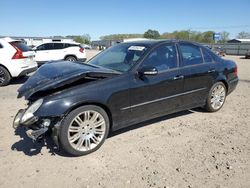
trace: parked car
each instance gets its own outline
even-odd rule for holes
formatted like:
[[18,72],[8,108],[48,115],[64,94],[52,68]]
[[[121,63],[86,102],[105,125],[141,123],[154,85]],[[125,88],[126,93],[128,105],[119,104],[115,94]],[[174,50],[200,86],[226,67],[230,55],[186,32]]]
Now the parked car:
[[214,51],[214,53],[220,56],[225,56],[226,54],[226,53],[225,49],[224,49],[220,47],[216,47],[212,48],[212,51]]
[[103,143],[110,131],[114,131],[131,125],[168,114],[197,107],[203,107],[210,112],[215,112],[221,109],[227,96],[234,90],[238,82],[237,67],[233,61],[225,60],[221,58],[208,49],[196,43],[171,40],[152,40],[136,42],[124,43],[113,46],[99,54],[86,64],[59,62],[49,63],[41,67],[18,91],[18,97],[25,97],[29,102],[29,107],[18,112],[14,120],[14,128],[21,126],[28,128],[27,135],[34,140],[41,138],[44,133],[50,130],[53,139],[65,151],[75,156],[88,154],[98,149]]
[[25,44],[22,41],[13,39],[7,37],[5,38],[0,38],[0,86],[4,86],[8,85],[11,79],[15,77],[19,77],[35,71],[37,68],[37,64],[34,60],[35,53]]
[[39,65],[43,64],[49,61],[61,60],[70,61],[86,61],[86,53],[84,47],[79,43],[72,42],[72,43],[52,42],[48,43],[45,43],[33,48],[36,52],[35,60],[36,60]]
[[85,49],[92,49],[92,47],[91,46],[86,44],[82,44],[82,45],[84,48]]
[[247,50],[249,51],[245,54],[245,58],[248,59],[250,58],[250,50]]

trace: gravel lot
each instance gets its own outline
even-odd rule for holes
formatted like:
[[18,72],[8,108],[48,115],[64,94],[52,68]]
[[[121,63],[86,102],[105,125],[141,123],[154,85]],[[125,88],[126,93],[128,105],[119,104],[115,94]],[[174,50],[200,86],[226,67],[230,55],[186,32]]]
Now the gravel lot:
[[[199,109],[181,112],[116,132],[111,135],[97,152],[83,157],[69,157],[55,148],[49,138],[46,143],[34,143],[25,136],[23,129],[20,129],[15,133],[12,127],[12,122],[17,110],[25,107],[25,100],[16,98],[17,90],[27,78],[15,79],[10,86],[0,88],[0,102],[1,106],[0,115],[0,187],[82,187],[208,187],[250,187],[250,65],[250,61],[236,56],[225,56],[229,59],[237,61],[240,80],[236,91],[229,95],[223,108],[218,113],[207,113]],[[88,51],[88,56],[92,56],[96,51]]]

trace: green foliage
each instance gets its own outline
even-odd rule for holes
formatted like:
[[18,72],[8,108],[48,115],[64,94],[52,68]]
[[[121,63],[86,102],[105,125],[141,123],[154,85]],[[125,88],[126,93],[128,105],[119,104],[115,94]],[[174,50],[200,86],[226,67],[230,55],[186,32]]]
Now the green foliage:
[[103,40],[119,40],[133,38],[140,38],[144,36],[141,34],[110,34],[112,35],[101,36],[100,39]]
[[175,31],[171,33],[163,33],[160,38],[165,39],[170,39],[187,40],[194,41],[202,43],[213,43],[213,36],[214,32],[212,31],[201,32],[188,30],[183,30],[179,31]]
[[73,38],[74,40],[75,41],[82,44],[90,44],[91,42],[91,38],[89,34],[86,34],[82,35],[70,35],[65,37],[69,38]]
[[240,32],[237,36],[237,38],[242,39],[250,39],[250,33],[249,32],[245,32],[244,31]]
[[217,42],[222,43],[226,43],[229,39],[229,32],[223,31],[221,33],[221,40]]
[[[213,31],[207,31],[203,32],[197,31],[187,30],[183,30],[170,32],[166,32],[160,35],[160,33],[156,30],[149,29],[143,34],[116,34],[108,35],[100,37],[102,40],[120,40],[130,38],[140,38],[142,37],[152,39],[171,39],[186,40],[195,41],[201,43],[214,43],[213,36],[215,32]],[[229,39],[229,33],[225,31],[221,31],[221,40],[217,42],[223,43],[227,42]],[[240,32],[237,37],[240,38],[250,38],[250,33],[248,32]]]
[[144,37],[146,38],[153,39],[159,39],[160,37],[160,35],[158,31],[156,30],[152,30],[150,29],[144,33]]

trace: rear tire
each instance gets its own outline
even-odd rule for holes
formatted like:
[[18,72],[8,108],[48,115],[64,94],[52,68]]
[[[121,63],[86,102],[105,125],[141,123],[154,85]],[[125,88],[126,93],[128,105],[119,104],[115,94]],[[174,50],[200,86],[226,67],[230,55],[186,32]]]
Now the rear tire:
[[76,57],[72,56],[68,56],[64,59],[67,61],[71,61],[72,62],[77,61]]
[[3,67],[0,66],[0,87],[3,86],[4,86],[8,85],[11,79],[11,75],[9,74],[8,70]]
[[80,156],[88,154],[93,152],[100,148],[104,142],[108,135],[109,131],[109,118],[106,112],[101,108],[97,106],[91,105],[87,105],[78,108],[69,113],[62,122],[59,133],[60,146],[68,153],[74,156]]
[[227,90],[223,82],[216,82],[211,88],[209,92],[209,94],[206,101],[205,109],[209,112],[215,112],[221,109],[225,102],[226,98],[226,94]]

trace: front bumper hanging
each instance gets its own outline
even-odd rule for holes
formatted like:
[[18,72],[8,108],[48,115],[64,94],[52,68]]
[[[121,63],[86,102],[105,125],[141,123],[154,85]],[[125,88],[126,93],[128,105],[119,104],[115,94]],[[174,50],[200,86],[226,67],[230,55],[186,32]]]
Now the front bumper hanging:
[[45,126],[41,124],[41,126],[36,126],[36,129],[33,129],[28,126],[33,124],[37,122],[38,120],[38,118],[34,117],[29,120],[23,124],[21,122],[22,116],[24,115],[25,111],[26,110],[22,109],[20,110],[19,110],[14,119],[13,124],[13,128],[16,129],[21,126],[26,127],[27,131],[26,132],[27,136],[33,140],[36,140],[42,135],[46,132],[48,131],[48,126]]

